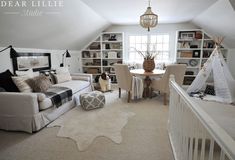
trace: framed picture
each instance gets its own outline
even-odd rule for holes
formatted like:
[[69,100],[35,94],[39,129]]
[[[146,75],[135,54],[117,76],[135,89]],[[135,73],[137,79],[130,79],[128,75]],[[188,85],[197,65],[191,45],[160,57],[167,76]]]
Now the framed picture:
[[16,57],[12,57],[14,73],[17,70],[22,70],[33,69],[33,71],[50,70],[51,68],[51,57],[50,53],[21,53],[17,52],[17,56]]
[[112,45],[111,43],[111,48],[114,49],[121,49],[122,48],[120,43],[113,43]]
[[192,57],[196,58],[200,58],[200,50],[194,50],[193,53]]
[[192,60],[189,60],[189,64],[190,66],[195,67],[198,65],[198,61],[194,59],[190,59]]
[[194,39],[195,37],[195,32],[193,31],[191,32],[180,32],[179,37],[181,39]]

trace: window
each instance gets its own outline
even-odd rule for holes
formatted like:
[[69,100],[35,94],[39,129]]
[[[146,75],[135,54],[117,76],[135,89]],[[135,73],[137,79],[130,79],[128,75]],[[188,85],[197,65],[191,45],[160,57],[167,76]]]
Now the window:
[[136,36],[134,35],[129,36],[129,61],[141,62],[143,61],[143,57],[137,52],[135,51],[138,50],[144,52],[146,52],[148,49],[151,53],[151,51],[155,51],[158,52],[158,53],[155,59],[156,60],[159,62],[168,62],[169,60],[170,53],[169,46],[169,34],[161,34],[157,35],[140,35]]

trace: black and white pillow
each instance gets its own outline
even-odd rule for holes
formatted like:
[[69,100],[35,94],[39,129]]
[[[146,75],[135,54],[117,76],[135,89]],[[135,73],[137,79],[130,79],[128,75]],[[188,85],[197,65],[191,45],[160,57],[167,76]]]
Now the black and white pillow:
[[4,72],[0,73],[0,87],[4,89],[5,91],[10,92],[19,92],[19,90],[15,84],[12,79],[13,74],[9,71],[11,70],[7,70]]

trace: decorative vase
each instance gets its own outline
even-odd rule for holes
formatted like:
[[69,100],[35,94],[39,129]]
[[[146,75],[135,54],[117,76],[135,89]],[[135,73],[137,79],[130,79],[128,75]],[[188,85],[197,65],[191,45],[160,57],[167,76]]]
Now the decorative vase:
[[155,68],[155,64],[154,59],[144,59],[143,66],[143,70],[144,68],[145,72],[152,72]]

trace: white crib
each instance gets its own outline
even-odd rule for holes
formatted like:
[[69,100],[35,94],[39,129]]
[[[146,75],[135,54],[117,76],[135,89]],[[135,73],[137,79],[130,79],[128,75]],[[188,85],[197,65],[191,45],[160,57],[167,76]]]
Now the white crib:
[[170,84],[170,93],[169,116],[168,128],[170,140],[175,160],[235,160],[235,142],[233,138],[206,112],[196,103],[188,95],[174,80],[174,76],[171,76],[169,86]]

